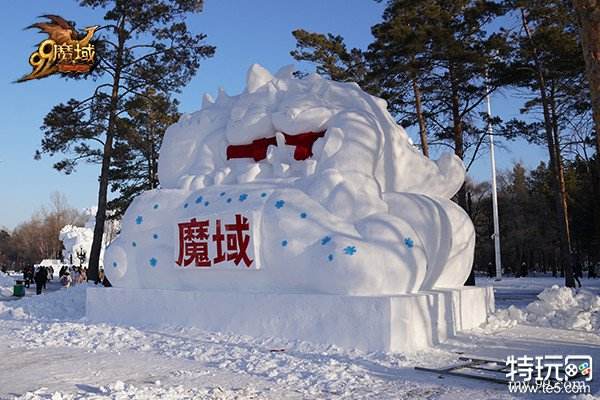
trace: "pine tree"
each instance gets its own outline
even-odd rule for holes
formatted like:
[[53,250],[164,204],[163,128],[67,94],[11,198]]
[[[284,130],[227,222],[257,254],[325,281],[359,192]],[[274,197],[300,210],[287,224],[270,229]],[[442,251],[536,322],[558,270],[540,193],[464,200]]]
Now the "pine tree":
[[[427,88],[429,108],[434,111],[429,113],[432,123],[431,132],[440,140],[450,140],[456,156],[465,160],[469,150],[473,160],[485,137],[485,129],[476,123],[479,109],[487,94],[500,84],[484,79],[488,70],[495,68],[498,54],[505,52],[503,35],[488,35],[484,26],[495,18],[503,13],[503,9],[495,2],[462,0],[453,2],[433,1],[420,2],[409,0],[399,0],[390,2],[400,10],[407,7],[413,7],[415,15],[422,15],[425,20],[425,34],[428,40],[424,47],[429,54],[427,58],[433,67],[429,75]],[[457,203],[467,210],[467,199],[464,184],[457,196]],[[466,162],[467,169],[472,162]]]
[[180,115],[177,110],[178,102],[158,93],[153,89],[149,88],[141,95],[135,96],[129,100],[125,106],[128,117],[121,119],[113,151],[112,167],[110,171],[111,190],[120,195],[109,202],[108,207],[111,211],[111,218],[118,218],[123,214],[134,197],[143,191],[157,188],[159,184],[158,175],[158,156],[160,147],[167,128],[178,120]]
[[592,181],[593,192],[596,199],[594,206],[594,223],[595,227],[592,235],[594,247],[596,250],[594,256],[596,260],[600,260],[600,3],[596,0],[573,0],[573,4],[578,18],[582,48],[586,66],[586,73],[590,89],[593,114],[596,157],[596,161],[595,166],[592,170],[594,174],[594,178]]
[[291,33],[297,41],[296,46],[298,48],[290,53],[296,60],[303,61],[308,61],[316,64],[316,72],[333,80],[345,82],[355,82],[365,89],[366,83],[367,65],[364,56],[364,52],[359,49],[355,48],[348,50],[342,37],[340,35],[312,33],[299,28]]
[[542,122],[528,123],[521,121],[511,121],[507,127],[519,131],[531,141],[546,144],[549,156],[549,167],[553,174],[552,182],[554,191],[556,218],[558,222],[561,263],[565,270],[565,284],[570,287],[574,286],[570,255],[572,251],[571,233],[561,140],[561,132],[570,120],[587,112],[583,79],[584,66],[571,10],[560,0],[524,0],[506,2],[517,12],[523,29],[512,37],[515,50],[515,54],[509,68],[513,73],[514,85],[530,89],[534,95],[525,105],[522,112],[542,112]]
[[97,53],[99,60],[94,76],[100,83],[89,97],[83,100],[70,99],[67,103],[55,106],[46,117],[42,128],[44,136],[38,157],[43,153],[66,153],[68,157],[54,165],[56,169],[70,174],[80,160],[102,164],[99,180],[98,206],[89,266],[88,278],[96,280],[98,276],[100,254],[107,208],[107,197],[114,144],[125,108],[130,98],[137,95],[144,96],[143,91],[149,86],[159,93],[169,93],[177,91],[189,81],[198,69],[201,60],[214,55],[215,47],[204,44],[205,34],[192,34],[184,21],[188,14],[202,11],[203,1],[199,0],[80,0],[80,6],[105,10],[104,20],[108,23],[97,31],[102,32],[98,44]]
[[[496,73],[499,57],[508,50],[504,33],[489,34],[484,27],[492,20],[503,14],[504,10],[497,2],[464,0],[449,2],[434,0],[390,0],[384,14],[384,21],[372,29],[376,40],[370,47],[370,51],[375,54],[379,53],[382,59],[378,65],[390,67],[392,75],[396,70],[403,81],[412,83],[415,111],[423,143],[426,143],[425,114],[429,121],[431,135],[438,139],[438,143],[450,141],[455,154],[464,161],[468,170],[486,137],[486,130],[476,123],[480,107],[486,96],[502,84],[502,79],[490,80],[486,76],[503,77]],[[456,195],[456,202],[470,214],[470,210],[465,183]],[[426,100],[428,112],[422,112],[421,94]],[[465,284],[474,285],[473,271]],[[466,161],[468,152],[472,156],[470,161]],[[379,69],[385,73],[385,68]]]
[[369,46],[368,58],[371,64],[373,78],[381,81],[382,97],[389,101],[392,111],[396,114],[401,116],[403,126],[418,125],[422,151],[425,156],[429,158],[429,151],[426,115],[424,105],[427,92],[423,93],[423,86],[427,85],[434,67],[431,57],[429,36],[427,29],[427,16],[421,13],[419,3],[396,2],[390,2],[384,12],[382,22],[372,27],[371,31],[376,40]]

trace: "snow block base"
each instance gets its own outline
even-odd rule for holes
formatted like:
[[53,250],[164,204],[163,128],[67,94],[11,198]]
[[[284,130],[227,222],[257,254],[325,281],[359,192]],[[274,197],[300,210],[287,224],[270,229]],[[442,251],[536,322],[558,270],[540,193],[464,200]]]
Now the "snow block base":
[[179,291],[150,289],[88,288],[86,309],[88,321],[143,326],[192,326],[211,331],[227,332],[258,337],[276,337],[325,344],[330,344],[349,349],[355,348],[366,351],[408,352],[432,346],[462,330],[474,328],[485,321],[489,313],[494,311],[493,289],[489,287],[464,287],[457,289],[442,289],[412,294],[391,296],[352,296],[305,294],[269,294],[259,293]]

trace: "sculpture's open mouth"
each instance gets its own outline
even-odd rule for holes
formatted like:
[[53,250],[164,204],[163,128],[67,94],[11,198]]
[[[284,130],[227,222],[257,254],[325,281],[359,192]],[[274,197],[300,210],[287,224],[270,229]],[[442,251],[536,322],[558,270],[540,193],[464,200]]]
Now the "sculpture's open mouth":
[[[249,144],[239,145],[229,145],[227,148],[227,159],[242,158],[252,158],[257,162],[266,158],[268,146],[272,145],[277,146],[276,136],[258,139]],[[315,141],[325,135],[325,131],[319,132],[309,132],[292,135],[283,133],[285,140],[285,145],[295,146],[294,157],[295,160],[305,160],[309,158],[313,155],[312,148]]]

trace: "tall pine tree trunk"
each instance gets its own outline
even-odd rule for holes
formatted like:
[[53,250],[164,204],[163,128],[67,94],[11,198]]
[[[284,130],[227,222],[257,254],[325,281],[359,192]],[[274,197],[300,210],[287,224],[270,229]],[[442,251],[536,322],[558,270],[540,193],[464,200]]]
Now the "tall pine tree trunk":
[[154,132],[151,127],[149,130],[149,135],[150,139],[148,145],[148,152],[146,153],[147,157],[148,167],[148,183],[147,181],[148,190],[155,189],[157,186],[157,179],[156,174],[157,170],[156,168],[157,158],[154,150],[155,146],[155,142],[154,138],[155,138]]
[[[452,93],[451,102],[452,113],[453,131],[453,135],[455,155],[459,157],[462,161],[464,158],[464,149],[463,126],[460,111],[460,103],[457,84],[453,76],[454,72],[453,66],[449,68],[450,73],[451,89]],[[464,182],[457,195],[457,202],[464,210],[468,212],[467,205],[466,190]]]
[[422,151],[425,157],[429,157],[429,148],[428,144],[426,124],[422,108],[422,97],[420,88],[415,75],[412,79],[413,92],[415,99],[415,110],[419,126],[419,130],[422,149]]
[[99,183],[98,203],[94,231],[94,235],[91,250],[88,274],[88,279],[97,282],[99,278],[99,261],[102,248],[107,206],[107,198],[109,182],[109,174],[113,145],[113,141],[116,128],[119,97],[119,88],[123,59],[123,52],[125,44],[125,29],[124,31],[125,18],[122,16],[119,25],[117,55],[115,65],[115,73],[113,79],[110,104],[110,109],[109,118],[103,152],[101,171]]
[[[450,62],[449,69],[450,81],[452,94],[451,101],[453,128],[453,134],[455,153],[462,161],[464,158],[464,148],[463,127],[460,109],[460,102],[457,82],[454,77],[455,75],[455,71],[454,67]],[[457,203],[470,215],[470,211],[467,202],[466,185],[464,181],[457,194]],[[472,265],[470,274],[465,283],[466,286],[475,286],[475,281],[474,270]]]
[[591,247],[596,250],[594,256],[597,261],[600,260],[600,2],[597,0],[572,0],[578,17],[580,28],[580,35],[584,57],[586,65],[586,73],[588,81],[590,87],[595,134],[596,159],[595,168],[592,168],[593,190],[595,200],[594,219],[595,225],[593,242]]
[[556,161],[556,175],[558,179],[558,183],[560,195],[560,206],[562,222],[565,228],[565,238],[569,252],[573,250],[572,244],[570,223],[569,219],[568,202],[564,172],[564,165],[562,160],[562,156],[560,142],[559,128],[558,115],[556,110],[555,87],[554,80],[551,81],[550,102],[550,107],[552,122],[554,145],[554,150]]
[[564,178],[560,180],[560,150],[555,142],[551,112],[551,107],[547,89],[545,76],[543,70],[543,66],[538,56],[539,53],[533,41],[525,11],[521,9],[522,24],[532,49],[532,56],[536,71],[536,77],[539,89],[542,104],[544,123],[544,128],[549,155],[549,166],[552,173],[552,184],[555,206],[555,214],[559,229],[560,257],[560,261],[565,273],[565,286],[570,287],[574,287],[573,269],[571,263],[568,227],[568,213],[561,193],[565,190],[560,184],[564,185]]

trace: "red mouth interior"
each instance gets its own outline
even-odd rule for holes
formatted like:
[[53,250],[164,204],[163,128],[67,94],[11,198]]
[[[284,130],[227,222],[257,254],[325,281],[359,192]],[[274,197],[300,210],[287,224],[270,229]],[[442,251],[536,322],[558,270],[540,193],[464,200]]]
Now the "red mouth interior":
[[[227,147],[227,159],[242,158],[252,158],[257,162],[266,158],[268,145],[277,145],[275,137],[256,139],[251,144],[237,145],[231,145]],[[285,143],[291,146],[295,146],[294,157],[295,160],[305,160],[313,155],[312,150],[312,146],[317,139],[324,136],[325,131],[319,132],[309,132],[292,135],[284,133]]]

